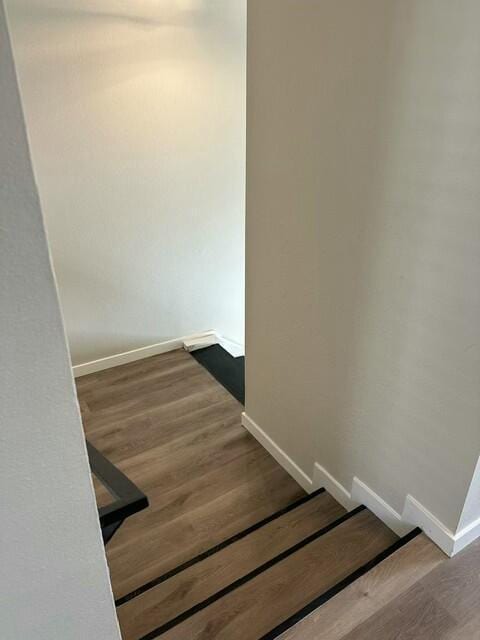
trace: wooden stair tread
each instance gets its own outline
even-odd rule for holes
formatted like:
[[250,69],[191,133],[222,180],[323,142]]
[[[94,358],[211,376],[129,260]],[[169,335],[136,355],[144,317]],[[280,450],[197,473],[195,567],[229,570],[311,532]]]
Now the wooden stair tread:
[[396,551],[321,607],[316,610],[293,627],[280,636],[279,640],[344,640],[352,638],[367,638],[385,637],[379,629],[371,635],[363,635],[367,621],[373,621],[378,613],[391,606],[396,607],[400,596],[407,592],[432,571],[448,559],[425,535],[421,534]]
[[257,640],[318,596],[340,581],[395,542],[398,537],[369,511],[363,510],[254,578],[161,635],[164,640],[205,640],[209,639],[224,640]]
[[[217,470],[213,469],[199,478],[194,478],[166,492],[162,486],[149,490],[148,495],[152,506],[147,510],[141,513],[130,523],[129,532],[130,537],[134,534],[140,536],[152,528],[165,526],[189,512],[193,512],[204,507],[209,503],[213,503],[224,495],[251,483],[254,478],[264,478],[269,476],[275,468],[268,453],[264,450],[256,448],[228,464],[229,473],[221,484],[217,481]],[[116,548],[122,548],[122,540],[117,537]]]
[[[114,540],[117,544],[108,550],[108,557],[115,597],[118,598],[212,547],[229,537],[277,511],[300,498],[303,493],[296,483],[288,477],[282,469],[274,468],[262,478],[258,477],[253,478],[246,484],[176,519],[167,525],[150,529],[136,536],[136,545],[131,543],[128,521]],[[121,544],[124,535],[127,539],[126,545]],[[275,493],[271,493],[271,485],[275,485]]]
[[333,522],[347,512],[326,492],[320,494],[223,549],[119,607],[117,611],[124,640],[135,640],[171,620],[180,614],[219,591],[305,538]]

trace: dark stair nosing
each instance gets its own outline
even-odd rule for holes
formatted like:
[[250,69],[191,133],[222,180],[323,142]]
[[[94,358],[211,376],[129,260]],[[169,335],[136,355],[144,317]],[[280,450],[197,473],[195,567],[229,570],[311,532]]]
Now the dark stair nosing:
[[259,638],[259,640],[274,640],[300,622],[310,614],[371,570],[416,537],[421,533],[420,529],[416,528],[402,538],[396,541],[372,559],[357,569],[342,580],[320,595],[284,621]]
[[239,532],[192,558],[123,596],[119,598],[115,601],[115,605],[119,607],[178,574],[183,571],[200,562],[220,551],[286,514],[301,506],[325,492],[325,488],[321,488],[311,493],[303,496],[297,500]]
[[234,581],[230,584],[199,603],[181,613],[165,623],[141,637],[139,640],[153,640],[215,602],[225,596],[232,592],[270,568],[332,530],[343,523],[367,508],[361,504],[360,506],[344,515],[290,547],[271,559]]

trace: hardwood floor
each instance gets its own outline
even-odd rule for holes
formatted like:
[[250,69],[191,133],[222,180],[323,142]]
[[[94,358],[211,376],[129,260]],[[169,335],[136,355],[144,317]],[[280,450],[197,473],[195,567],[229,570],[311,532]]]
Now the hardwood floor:
[[425,536],[421,534],[287,632],[281,636],[281,640],[368,640],[374,639],[389,640],[480,640],[480,539],[450,560]]
[[[90,441],[148,495],[151,507],[128,519],[106,548],[123,640],[152,640],[158,636],[170,640],[326,640],[480,640],[480,540],[450,561],[424,534],[398,544],[396,536],[366,509],[349,514],[324,491],[309,497],[239,423],[243,407],[186,352],[176,351],[80,378],[76,383],[86,432]],[[94,480],[98,504],[106,504],[110,498],[102,484]],[[324,603],[312,612],[312,603]]]
[[118,612],[124,640],[135,640],[153,629],[157,628],[226,587],[303,539],[334,521],[345,513],[344,509],[327,494],[323,493],[238,541],[162,583],[121,607]]
[[[422,534],[402,548],[328,602],[281,636],[281,640],[343,640],[353,630],[361,625],[387,605],[444,561],[446,556]],[[379,636],[383,640],[385,636]]]
[[240,424],[242,406],[200,365],[185,351],[175,351],[79,378],[77,388],[86,433],[90,441],[146,493],[151,507],[127,521],[107,546],[107,556],[115,597],[122,596],[300,498],[305,493]]
[[257,640],[313,599],[389,546],[396,540],[396,536],[371,513],[365,510],[259,575],[255,578],[161,636],[166,640],[204,640],[212,638],[224,640]]
[[[90,441],[148,495],[150,507],[127,521],[107,546],[107,557],[124,640],[155,638],[161,631],[166,638],[242,638],[255,640],[324,590],[391,544],[397,537],[366,510],[351,518],[335,500],[325,492],[310,498],[240,424],[242,406],[188,353],[177,351],[80,378],[76,383],[86,433]],[[228,545],[170,577],[171,571],[234,536]],[[104,488],[95,482],[99,504],[106,501]],[[259,527],[238,539],[239,533],[253,525]]]

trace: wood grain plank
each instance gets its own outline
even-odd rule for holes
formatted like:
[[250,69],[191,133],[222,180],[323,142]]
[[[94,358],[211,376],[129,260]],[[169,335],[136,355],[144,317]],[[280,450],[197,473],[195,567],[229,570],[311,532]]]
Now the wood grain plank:
[[[151,508],[128,520],[112,540],[107,551],[113,585],[117,598],[303,496],[304,492],[240,425],[241,405],[186,352],[178,350],[79,378],[75,381],[85,430],[93,444],[124,470],[149,494]],[[419,536],[283,635],[281,640],[418,640],[480,640],[480,542],[474,544],[450,561],[426,538]],[[335,542],[326,540],[313,554],[306,553],[269,570],[267,576],[241,588],[168,633],[167,640],[179,640],[255,638],[314,598],[330,581],[341,577],[355,566],[356,557],[362,565],[379,541],[374,519],[361,530],[342,534]],[[182,607],[213,587],[216,575],[222,585],[236,566],[245,568],[244,558],[235,555],[203,574],[191,573],[192,584],[181,582],[176,593],[163,590],[144,607],[149,617],[159,606]],[[127,627],[132,639],[146,628],[141,614],[132,613],[138,624]],[[94,478],[97,499],[101,505],[110,500],[105,488]],[[272,533],[272,548],[282,543],[282,537]],[[266,553],[263,545],[259,544],[258,554]]]
[[284,640],[343,640],[348,633],[393,601],[446,560],[446,556],[424,535],[420,535],[392,555],[280,637]]
[[397,593],[395,598],[364,623],[345,636],[345,640],[362,640],[380,635],[387,640],[406,640],[412,638],[420,638],[427,640],[455,640],[463,638],[480,638],[479,622],[480,618],[478,614],[480,601],[479,589],[480,585],[480,541],[478,541],[450,560],[442,554],[442,561],[406,591]]
[[[468,617],[465,619],[456,620],[456,625],[445,633],[442,640],[480,640],[480,612],[474,611],[470,611]],[[436,636],[432,638],[435,640]]]
[[440,640],[456,627],[454,619],[422,586],[418,583],[383,608],[381,612],[372,616],[345,636],[343,640],[370,640],[377,637],[387,640],[413,640],[419,638],[425,640],[437,638]]
[[[188,513],[192,513],[196,510],[243,485],[245,482],[250,483],[257,477],[266,477],[276,466],[266,451],[260,448],[256,448],[251,451],[227,463],[228,473],[223,475],[222,482],[218,482],[218,469],[211,470],[200,477],[194,477],[182,484],[167,491],[161,486],[149,490],[150,508],[140,513],[128,522],[128,537],[134,534],[138,535],[153,528],[159,528]],[[117,535],[116,547],[121,547],[123,535],[121,530]]]
[[424,589],[428,590],[443,607],[454,616],[458,622],[462,622],[472,617],[473,612],[480,611],[480,540],[477,540],[466,549],[444,563],[437,569],[424,578],[421,583]]
[[[130,538],[127,544],[111,546],[107,554],[115,596],[120,597],[204,551],[275,512],[299,498],[302,494],[282,470],[274,468],[269,474],[243,485],[196,510],[183,515],[162,528],[146,532],[142,535],[136,537],[136,544],[132,546]],[[128,535],[128,521],[124,531],[118,534]]]
[[118,615],[124,640],[135,640],[170,620],[220,590],[308,536],[334,521],[344,514],[345,510],[334,500],[327,493],[323,493],[244,538],[175,576],[119,608]]
[[230,401],[225,399],[222,394],[216,402],[204,394],[199,394],[199,402],[192,407],[183,406],[181,416],[175,408],[172,412],[173,416],[169,415],[164,404],[157,411],[153,410],[142,416],[117,422],[107,428],[95,430],[90,438],[95,447],[116,464],[126,458],[130,458],[143,452],[196,432],[203,428],[232,418],[232,406]]
[[364,510],[320,538],[295,553],[221,599],[165,633],[162,637],[166,640],[205,640],[214,638],[218,640],[256,640],[316,597],[387,547],[398,538],[372,514]]
[[241,405],[202,367],[186,352],[178,350],[79,378],[76,382],[85,431],[92,443],[146,493],[150,501],[150,508],[129,519],[117,533],[106,549],[114,594],[119,597],[218,543],[302,496],[304,492],[241,426]]

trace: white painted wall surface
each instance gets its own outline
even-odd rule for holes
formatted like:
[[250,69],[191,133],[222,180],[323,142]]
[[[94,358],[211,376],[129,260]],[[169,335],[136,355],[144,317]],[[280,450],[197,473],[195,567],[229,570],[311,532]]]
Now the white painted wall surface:
[[[404,0],[322,0],[251,0],[248,5],[247,170],[247,239],[246,412],[310,477],[316,460],[350,491],[353,475],[361,479],[401,514],[408,492],[455,532],[480,451],[480,83],[479,3],[475,0]],[[480,515],[472,508],[462,525]]]
[[243,345],[244,294],[245,82],[246,0],[70,0],[8,0],[12,34],[35,170],[48,231],[72,356],[75,364],[211,329]]
[[0,635],[3,640],[120,640],[76,399],[73,388],[71,370],[38,198],[33,176],[6,25],[3,2],[0,2],[0,370],[0,567]]

